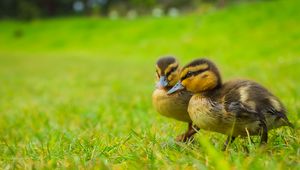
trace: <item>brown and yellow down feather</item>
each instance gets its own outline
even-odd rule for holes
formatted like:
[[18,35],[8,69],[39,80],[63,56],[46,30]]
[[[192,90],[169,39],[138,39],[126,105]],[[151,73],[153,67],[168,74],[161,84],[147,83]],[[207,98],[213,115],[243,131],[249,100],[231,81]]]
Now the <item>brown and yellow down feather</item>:
[[187,111],[188,104],[190,99],[192,95],[190,92],[184,91],[171,95],[167,95],[167,90],[163,89],[156,89],[153,93],[152,97],[154,108],[155,106],[156,111],[160,113],[161,115],[181,121],[187,122],[191,122],[191,120]]
[[189,110],[190,116],[195,123],[197,125],[201,128],[218,132],[234,136],[245,136],[249,134],[254,135],[258,134],[260,130],[260,122],[261,118],[265,119],[268,130],[282,126],[290,126],[291,124],[288,120],[285,114],[286,113],[285,109],[280,101],[266,89],[260,85],[254,82],[246,80],[235,80],[224,83],[221,88],[203,93],[193,96],[189,105]]

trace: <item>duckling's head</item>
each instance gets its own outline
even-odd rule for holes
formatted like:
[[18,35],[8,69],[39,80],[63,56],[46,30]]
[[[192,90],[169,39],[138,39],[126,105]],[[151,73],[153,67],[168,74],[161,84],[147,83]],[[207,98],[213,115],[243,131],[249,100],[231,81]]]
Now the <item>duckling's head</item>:
[[179,79],[179,64],[175,58],[170,56],[166,57],[163,57],[158,60],[156,64],[157,85],[157,88],[168,88],[174,86]]
[[182,69],[179,82],[171,89],[167,93],[170,94],[183,89],[186,89],[191,92],[195,93],[204,92],[208,91],[213,90],[222,86],[222,83],[220,74],[217,68],[214,63],[207,59],[196,59],[184,67]]

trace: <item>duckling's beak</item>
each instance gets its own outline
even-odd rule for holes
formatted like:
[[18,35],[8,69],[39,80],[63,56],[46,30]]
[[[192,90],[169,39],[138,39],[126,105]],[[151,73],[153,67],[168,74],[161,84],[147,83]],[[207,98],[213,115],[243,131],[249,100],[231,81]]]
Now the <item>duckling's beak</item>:
[[157,84],[158,89],[159,88],[163,88],[167,86],[168,84],[168,82],[166,76],[161,76],[158,83]]
[[182,82],[177,82],[179,83],[175,83],[177,84],[171,88],[167,93],[167,94],[171,94],[177,91],[179,91],[185,89],[185,87],[180,83]]

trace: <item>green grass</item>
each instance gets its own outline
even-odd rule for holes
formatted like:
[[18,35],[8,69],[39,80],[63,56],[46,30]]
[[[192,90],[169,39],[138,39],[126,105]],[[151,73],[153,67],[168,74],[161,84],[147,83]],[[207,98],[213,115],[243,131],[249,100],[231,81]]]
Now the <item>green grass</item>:
[[[300,24],[299,1],[286,1],[282,0],[235,5],[219,11],[211,11],[203,16],[195,13],[175,18],[157,18],[145,17],[134,20],[119,19],[114,21],[98,18],[68,18],[39,20],[27,23],[18,21],[0,21],[0,168],[15,169],[82,168],[119,169],[236,169],[300,169],[300,134],[299,130],[300,106],[300,67]],[[222,71],[223,79],[243,78],[252,79],[264,85],[283,101],[288,111],[288,117],[295,125],[297,129],[281,128],[270,132],[267,148],[261,149],[257,145],[259,139],[254,136],[254,144],[245,139],[238,139],[232,144],[227,152],[221,152],[221,147],[226,137],[220,134],[201,130],[197,135],[194,143],[184,144],[175,144],[173,138],[185,130],[186,124],[165,118],[156,113],[152,106],[151,99],[155,79],[154,64],[158,57],[167,54],[176,55],[183,64],[197,57],[206,56],[215,61]]]

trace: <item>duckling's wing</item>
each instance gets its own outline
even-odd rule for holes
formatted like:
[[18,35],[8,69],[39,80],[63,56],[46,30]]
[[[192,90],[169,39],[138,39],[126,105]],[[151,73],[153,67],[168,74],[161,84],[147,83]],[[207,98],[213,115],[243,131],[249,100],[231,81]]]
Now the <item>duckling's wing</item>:
[[234,115],[237,119],[241,119],[250,121],[254,121],[264,119],[262,114],[259,113],[254,110],[253,110],[249,107],[240,102],[233,101],[225,104],[225,108],[226,112],[234,114]]
[[261,119],[259,118],[263,115],[258,112],[250,105],[248,105],[241,100],[241,96],[242,96],[241,92],[239,89],[244,86],[248,85],[250,83],[247,81],[242,80],[239,80],[235,81],[230,81],[224,84],[224,88],[221,92],[221,96],[223,96],[222,101],[224,108],[226,112],[231,113],[237,118],[243,119],[251,121]]
[[247,89],[247,98],[243,100],[244,104],[245,105],[251,107],[261,114],[263,114],[269,125],[270,126],[274,127],[278,127],[286,125],[292,127],[292,125],[289,121],[286,115],[286,111],[283,105],[277,97],[275,96],[265,88],[259,84],[254,82],[248,81],[248,85],[243,89]]
[[248,81],[234,81],[226,84],[226,88],[223,90],[224,102],[224,107],[227,112],[234,113],[237,118],[242,117],[248,116],[248,119],[256,119],[254,118],[263,119],[267,119],[267,121],[273,120],[279,125],[291,125],[291,124],[285,114],[285,109],[281,102],[273,95],[266,89],[260,85],[254,82]]

